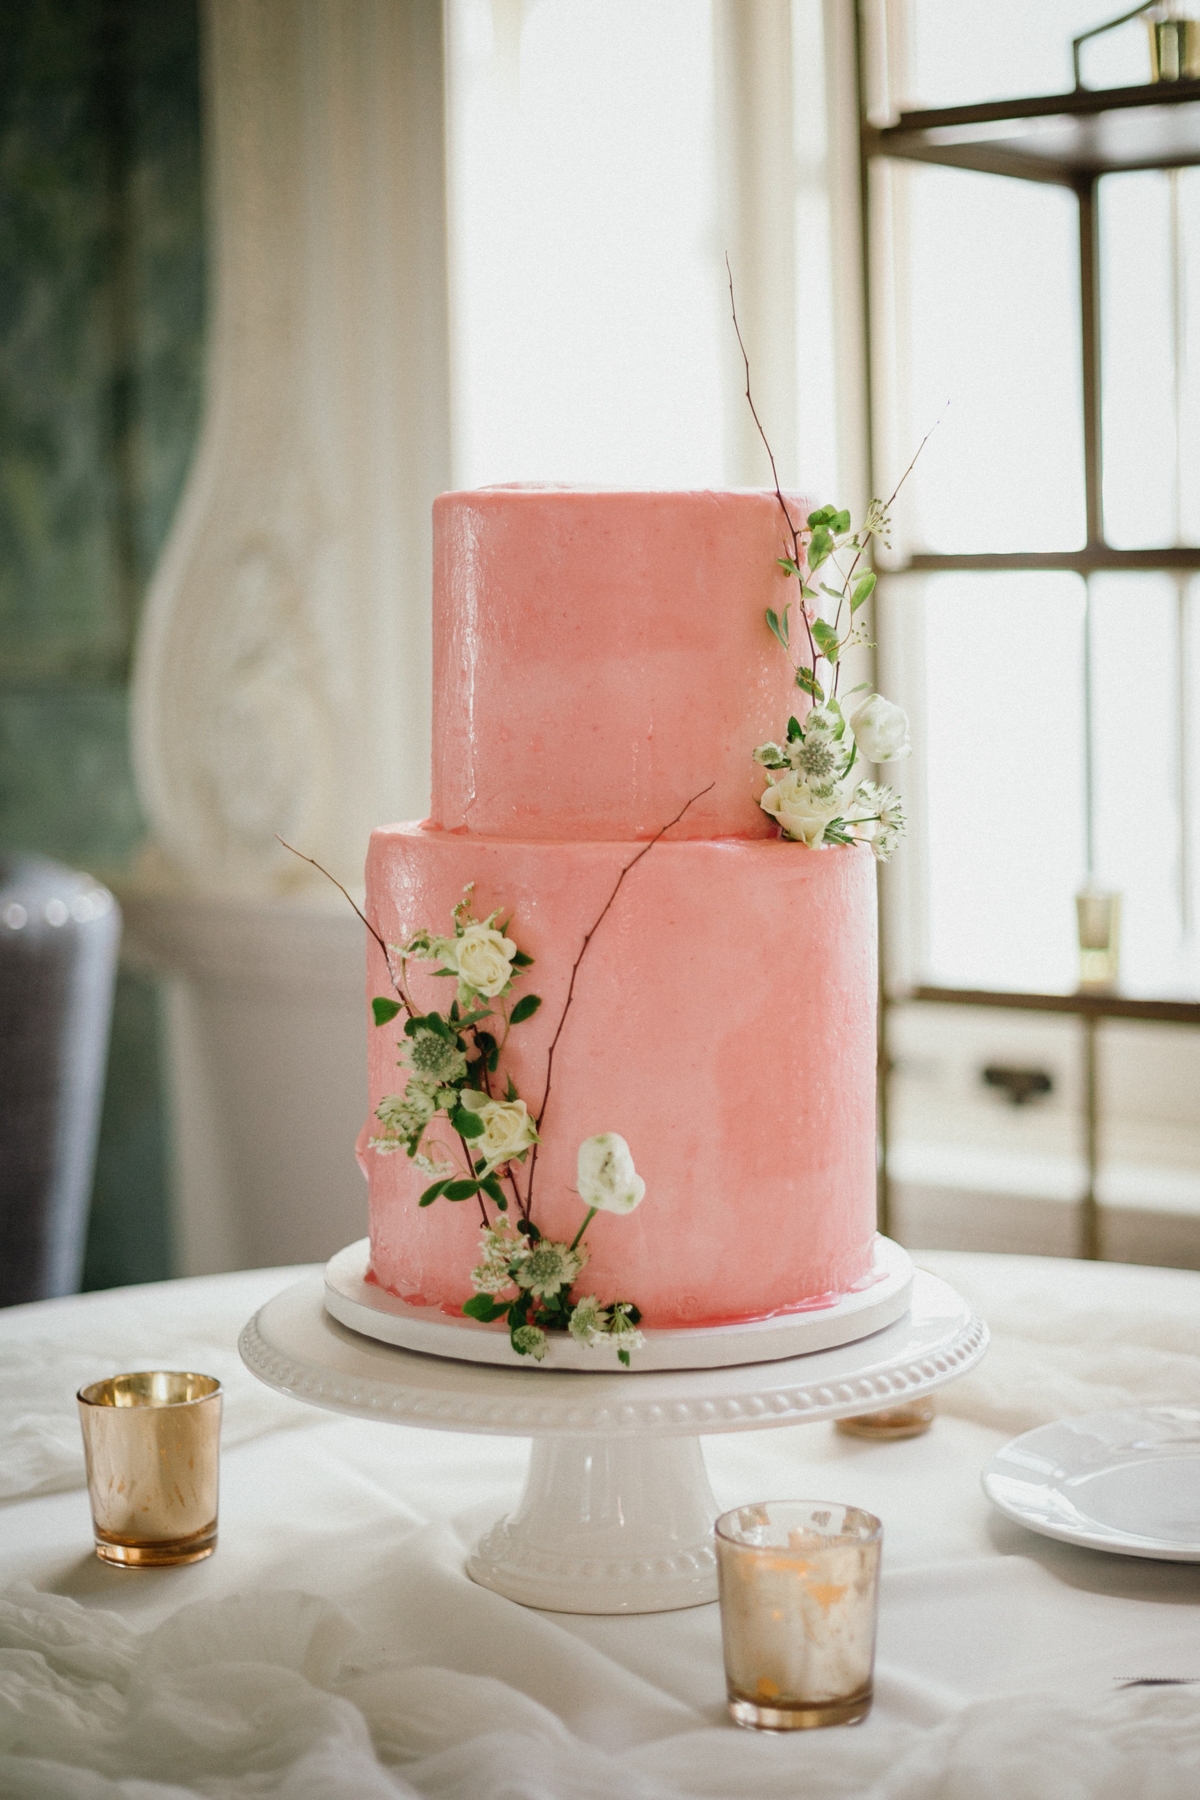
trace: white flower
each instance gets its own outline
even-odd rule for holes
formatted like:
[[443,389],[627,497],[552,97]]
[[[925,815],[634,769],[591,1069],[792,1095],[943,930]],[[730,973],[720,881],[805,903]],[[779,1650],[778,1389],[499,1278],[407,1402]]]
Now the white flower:
[[832,783],[814,789],[799,775],[793,771],[766,789],[759,802],[762,809],[775,819],[787,837],[813,848],[821,844],[827,824],[843,813],[847,802],[844,788]]
[[572,1282],[582,1269],[587,1251],[572,1250],[568,1245],[538,1240],[516,1270],[515,1279],[520,1287],[541,1298],[550,1298]]
[[461,986],[490,998],[501,994],[512,979],[513,971],[512,959],[517,953],[517,944],[489,925],[472,922],[456,938],[436,940],[437,957],[442,966],[458,974]]
[[888,860],[906,829],[906,818],[899,795],[893,789],[870,782],[862,782],[855,793],[855,810],[856,835],[869,843],[876,858],[881,861]]
[[492,1168],[527,1151],[537,1139],[535,1122],[530,1118],[525,1101],[489,1101],[477,1109],[477,1115],[483,1121],[484,1131],[473,1143]]
[[467,1068],[466,1057],[452,1041],[431,1030],[422,1029],[405,1041],[405,1051],[409,1066],[420,1075],[433,1079],[441,1083],[452,1083],[465,1075]]
[[538,1327],[524,1324],[511,1333],[511,1342],[514,1349],[519,1354],[531,1356],[537,1363],[545,1358],[547,1346],[546,1334]]
[[422,1081],[413,1078],[409,1083],[404,1095],[387,1095],[382,1098],[375,1114],[388,1131],[405,1138],[422,1131],[432,1118],[437,1108],[435,1098]]
[[908,717],[902,709],[877,694],[872,694],[854,713],[849,722],[862,754],[871,762],[880,763],[902,759],[912,753],[908,737]]
[[513,1284],[513,1266],[527,1256],[530,1248],[527,1238],[511,1229],[505,1220],[485,1229],[480,1241],[482,1261],[472,1272],[471,1279],[475,1291],[496,1296]]
[[604,1133],[585,1139],[579,1148],[577,1162],[577,1190],[586,1207],[622,1214],[629,1213],[640,1203],[645,1193],[645,1182],[636,1172],[628,1144],[618,1133]]
[[588,1295],[579,1300],[572,1311],[568,1325],[569,1332],[583,1347],[590,1347],[601,1341],[606,1334],[610,1321],[610,1315],[600,1304],[595,1295]]
[[613,1305],[611,1319],[607,1327],[607,1335],[616,1345],[620,1359],[627,1363],[629,1353],[644,1346],[645,1338],[630,1315],[635,1310],[630,1303],[617,1302]]
[[788,745],[787,760],[791,768],[810,782],[826,782],[841,773],[842,753],[841,746],[831,733],[823,730],[808,730],[804,737],[791,740]]
[[417,1152],[412,1159],[415,1167],[433,1180],[444,1178],[452,1175],[455,1171],[453,1163],[445,1162],[439,1163],[423,1153]]
[[788,750],[774,742],[768,742],[754,749],[752,760],[766,767],[777,768],[786,767],[788,763]]

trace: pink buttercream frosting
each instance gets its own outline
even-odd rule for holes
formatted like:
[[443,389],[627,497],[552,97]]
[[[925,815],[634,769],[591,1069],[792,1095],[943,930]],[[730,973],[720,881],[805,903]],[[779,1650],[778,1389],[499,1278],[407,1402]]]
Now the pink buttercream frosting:
[[[595,1132],[620,1132],[647,1187],[634,1214],[597,1216],[587,1234],[592,1254],[575,1291],[636,1301],[650,1326],[695,1325],[765,1316],[825,1303],[864,1280],[871,1263],[875,1213],[875,868],[865,847],[813,851],[778,839],[758,805],[752,748],[780,732],[796,694],[762,612],[788,595],[775,559],[789,548],[776,496],[753,493],[591,493],[543,488],[445,495],[435,505],[435,701],[433,818],[374,832],[367,865],[368,912],[388,942],[399,943],[421,926],[444,932],[465,886],[473,882],[475,916],[503,908],[516,942],[537,960],[514,991],[541,994],[541,1012],[513,1031],[504,1060],[534,1115],[543,1109],[548,1046],[562,1014],[573,964],[624,866],[700,787],[715,786],[636,866],[587,949],[556,1056],[537,1166],[534,1214],[548,1236],[570,1239],[584,1216],[574,1188],[578,1143]],[[366,1147],[379,1126],[369,1117],[359,1154],[369,1178],[372,1277],[404,1298],[457,1312],[468,1295],[481,1225],[476,1202],[416,1204],[428,1181],[406,1157]],[[370,1031],[370,1106],[403,1087],[395,1024]],[[447,984],[411,964],[417,1003],[445,1008]],[[391,992],[383,957],[372,945],[368,993]]]

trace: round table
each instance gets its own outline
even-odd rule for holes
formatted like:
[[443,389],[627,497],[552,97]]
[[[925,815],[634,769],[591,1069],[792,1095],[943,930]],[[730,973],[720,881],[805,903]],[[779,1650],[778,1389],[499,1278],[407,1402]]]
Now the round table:
[[[909,1442],[871,1443],[839,1435],[827,1420],[704,1438],[709,1480],[721,1507],[786,1495],[852,1502],[880,1515],[885,1527],[875,1708],[863,1726],[780,1741],[737,1730],[726,1717],[717,1606],[628,1617],[542,1612],[515,1605],[466,1575],[478,1534],[516,1504],[530,1464],[529,1440],[377,1424],[320,1410],[269,1390],[242,1369],[235,1346],[244,1321],[306,1270],[255,1271],[82,1297],[0,1312],[0,1665],[5,1705],[0,1767],[12,1791],[95,1792],[134,1778],[181,1794],[307,1791],[317,1800],[493,1800],[498,1793],[628,1793],[638,1800],[845,1800],[924,1800],[931,1791],[1004,1792],[1008,1800],[1153,1790],[1157,1800],[1188,1800],[1200,1785],[1197,1686],[1125,1687],[1200,1678],[1200,1568],[1112,1556],[1037,1537],[994,1512],[980,1489],[980,1471],[1006,1439],[1044,1419],[1111,1406],[1191,1400],[1200,1389],[1200,1274],[1016,1257],[934,1254],[916,1258],[965,1294],[993,1330],[990,1351],[975,1371],[941,1389],[933,1430]],[[103,1567],[93,1555],[73,1392],[88,1377],[148,1366],[201,1367],[227,1384],[219,1548],[210,1561],[177,1570],[126,1572]]]

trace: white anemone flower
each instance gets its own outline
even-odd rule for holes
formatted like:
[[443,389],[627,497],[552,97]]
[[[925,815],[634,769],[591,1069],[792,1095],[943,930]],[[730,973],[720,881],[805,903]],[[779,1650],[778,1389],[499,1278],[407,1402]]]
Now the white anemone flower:
[[584,1140],[579,1147],[577,1162],[577,1191],[587,1207],[626,1215],[637,1207],[645,1195],[645,1181],[637,1174],[628,1143],[617,1133],[602,1133]]

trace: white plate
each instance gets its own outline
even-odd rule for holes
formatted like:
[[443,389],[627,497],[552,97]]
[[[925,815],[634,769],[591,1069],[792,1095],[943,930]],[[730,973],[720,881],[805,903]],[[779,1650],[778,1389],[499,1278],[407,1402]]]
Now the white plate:
[[[873,1281],[828,1306],[741,1324],[697,1329],[645,1330],[645,1346],[633,1354],[634,1371],[713,1368],[791,1358],[863,1339],[903,1318],[910,1305],[914,1269],[906,1252],[890,1239],[875,1238]],[[325,1306],[332,1316],[351,1329],[385,1343],[438,1356],[512,1367],[529,1367],[529,1360],[512,1351],[506,1327],[448,1315],[438,1308],[413,1307],[367,1279],[370,1241],[362,1239],[336,1254],[325,1267]],[[617,1367],[615,1353],[609,1346],[584,1347],[565,1335],[551,1338],[542,1369],[568,1369],[591,1373]]]
[[982,1477],[985,1494],[1002,1513],[1042,1535],[1106,1551],[1163,1560],[1200,1562],[1200,1408],[1153,1407],[1144,1409],[1089,1414],[1037,1428],[1011,1441],[991,1460]]

